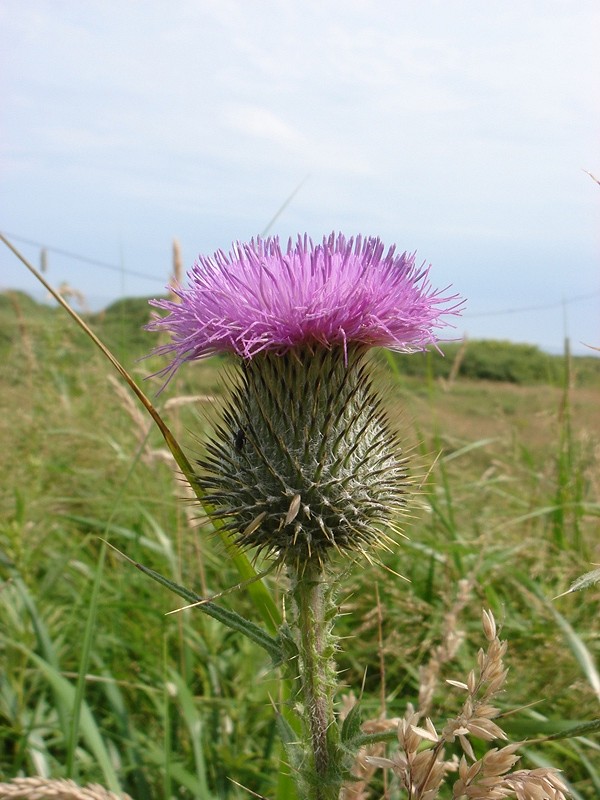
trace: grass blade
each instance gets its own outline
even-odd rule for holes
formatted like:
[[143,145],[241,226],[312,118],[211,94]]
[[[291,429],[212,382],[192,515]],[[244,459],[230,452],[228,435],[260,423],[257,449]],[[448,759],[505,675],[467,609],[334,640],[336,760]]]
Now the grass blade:
[[[97,724],[87,704],[82,700],[80,711],[80,726],[81,734],[102,772],[105,783],[111,791],[120,792],[122,789],[107,749]],[[58,703],[73,709],[75,700],[76,690],[71,683],[46,661],[23,645],[14,642],[16,647],[26,654],[45,676],[55,695]]]
[[118,552],[139,570],[192,604],[198,604],[197,608],[204,613],[212,617],[233,630],[241,633],[267,651],[273,660],[274,665],[280,664],[283,659],[283,653],[278,641],[259,626],[233,611],[218,605],[211,601],[207,601],[196,593],[172,581],[138,562],[134,561],[113,547]]
[[600,702],[600,675],[594,663],[592,655],[581,638],[562,615],[551,606],[549,606],[555,619],[562,631],[574,655],[592,688],[599,702]]
[[183,718],[188,728],[194,759],[196,777],[198,784],[196,795],[197,800],[212,800],[213,796],[209,790],[207,779],[207,774],[202,745],[203,735],[202,720],[196,708],[192,694],[182,677],[176,671],[170,670],[170,677],[177,689],[177,697]]
[[96,619],[100,589],[106,553],[106,544],[102,542],[88,610],[86,625],[83,639],[81,657],[72,710],[66,757],[66,778],[74,778],[75,756],[79,734],[79,726],[84,698],[86,676],[88,672]]

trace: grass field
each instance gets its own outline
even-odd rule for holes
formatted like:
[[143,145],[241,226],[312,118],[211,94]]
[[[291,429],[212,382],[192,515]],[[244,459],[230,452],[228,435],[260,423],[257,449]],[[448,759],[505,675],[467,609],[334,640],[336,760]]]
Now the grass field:
[[[183,603],[101,543],[106,540],[129,557],[204,595],[234,587],[240,580],[198,506],[191,501],[161,439],[102,358],[61,312],[39,306],[18,293],[0,296],[0,427],[2,480],[0,540],[0,779],[29,774],[96,782],[136,798],[249,798],[236,782],[268,798],[286,797],[279,781],[280,755],[271,700],[279,695],[277,677],[262,651],[196,610],[164,616]],[[358,561],[340,582],[341,692],[363,693],[363,717],[402,716],[407,702],[418,703],[419,668],[440,660],[431,713],[436,724],[457,708],[461,698],[443,679],[464,679],[482,642],[481,607],[492,609],[509,644],[507,691],[502,695],[503,726],[512,739],[537,738],[600,717],[599,586],[551,601],[600,559],[600,382],[594,359],[555,362],[552,383],[529,384],[435,376],[437,354],[430,354],[422,375],[407,375],[400,359],[379,356],[377,379],[385,391],[390,415],[407,444],[415,492],[404,527],[407,537],[374,565]],[[213,359],[188,368],[155,401],[191,459],[198,456],[220,401],[225,360]],[[562,769],[576,799],[600,797],[600,740],[597,734],[525,746],[528,766],[553,765]],[[140,328],[149,315],[144,304],[124,302],[110,314],[94,318],[94,325],[141,384],[161,363],[136,360],[157,342]],[[243,587],[219,601],[247,616],[257,615]],[[436,647],[456,637],[461,645],[446,663]],[[382,797],[383,778],[375,775],[371,797]],[[161,386],[156,378],[143,386],[150,395]],[[265,579],[277,599],[277,576]],[[73,710],[82,704],[78,726],[73,724]]]

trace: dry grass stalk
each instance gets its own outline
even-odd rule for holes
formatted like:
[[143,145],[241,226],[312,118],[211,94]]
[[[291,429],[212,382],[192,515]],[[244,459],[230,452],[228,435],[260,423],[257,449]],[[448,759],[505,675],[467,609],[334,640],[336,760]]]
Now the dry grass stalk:
[[[175,286],[180,286],[183,281],[183,266],[180,242],[176,239],[173,239],[172,252],[172,261],[173,269],[171,281],[171,284]],[[171,291],[170,294],[170,299],[178,303],[180,299],[178,295]]]
[[501,800],[506,797],[521,800],[566,800],[568,791],[555,770],[546,768],[509,772],[521,757],[516,754],[521,743],[510,744],[500,749],[492,748],[480,759],[476,759],[469,737],[491,741],[508,738],[500,726],[493,721],[499,715],[499,709],[494,706],[494,699],[502,690],[508,673],[503,662],[507,644],[497,637],[496,624],[492,613],[484,611],[482,618],[484,632],[488,645],[486,650],[480,649],[477,658],[477,668],[470,671],[465,681],[447,681],[451,685],[465,691],[467,695],[460,713],[455,718],[449,719],[440,735],[429,718],[419,725],[420,714],[409,708],[398,726],[399,748],[391,758],[367,756],[366,761],[375,766],[391,769],[411,800],[436,800],[443,782],[457,769],[457,756],[445,757],[445,746],[458,741],[463,752],[458,767],[458,775],[453,784],[452,797],[456,800]]
[[586,170],[583,170],[589,177],[599,185],[600,185],[600,180],[593,175],[593,174]]
[[29,379],[33,374],[37,364],[31,338],[27,324],[16,292],[12,291],[3,292],[8,298],[13,308],[17,319],[19,334],[19,339],[25,355],[29,369]]
[[165,402],[164,407],[165,411],[186,405],[198,403],[213,403],[216,399],[214,395],[201,394],[203,395],[181,395],[170,398]]
[[419,716],[426,717],[431,713],[435,692],[439,684],[440,673],[444,665],[454,658],[465,637],[464,631],[459,629],[458,621],[461,613],[471,598],[473,579],[461,579],[458,583],[458,589],[456,599],[445,615],[442,627],[443,638],[440,644],[433,648],[428,662],[420,668],[419,676],[420,680],[418,703]]
[[[186,480],[183,480],[171,451],[164,447],[152,448],[147,439],[150,430],[154,423],[148,421],[146,414],[136,402],[127,388],[120,380],[109,374],[108,379],[120,400],[123,407],[133,423],[134,429],[137,433],[138,446],[143,448],[140,459],[144,464],[151,466],[157,462],[166,464],[171,470],[176,481],[176,494],[179,499],[192,502],[196,500],[196,495]],[[165,407],[175,407],[200,401],[205,401],[210,396],[202,395],[200,396],[187,396],[173,399],[167,403]],[[197,507],[192,514],[192,505],[184,504],[187,520],[190,525],[198,520]]]
[[[122,381],[111,374],[106,377],[119,399],[123,408],[131,419],[138,434],[138,443],[141,445],[147,437],[150,430],[154,423],[149,421],[146,413],[141,407],[133,398],[131,394]],[[143,452],[142,457],[143,462],[148,456],[148,452]],[[171,453],[165,449],[165,452]]]
[[451,388],[455,382],[466,353],[467,347],[467,336],[465,335],[456,354],[449,374],[447,379],[440,378],[440,383],[445,391]]
[[[75,301],[83,311],[89,311],[85,295],[79,290],[64,281],[58,286],[58,293],[66,300],[71,301]],[[48,300],[53,296],[48,294]]]
[[39,777],[32,777],[28,778],[15,778],[9,782],[0,784],[0,800],[133,800],[130,796],[125,793],[118,795],[96,784],[89,784],[83,787],[79,786],[70,780],[56,780]]
[[[117,378],[112,375],[108,375],[108,380],[116,393],[124,409],[134,424],[134,428],[138,435],[138,442],[140,446],[144,443],[154,423],[148,421],[147,414],[134,399],[126,386]],[[152,448],[146,443],[140,459],[147,464],[162,462],[171,466],[174,472],[179,475],[176,463],[170,451],[166,448]],[[172,398],[165,403],[165,410],[199,402],[212,402],[214,398],[210,395],[186,395]]]

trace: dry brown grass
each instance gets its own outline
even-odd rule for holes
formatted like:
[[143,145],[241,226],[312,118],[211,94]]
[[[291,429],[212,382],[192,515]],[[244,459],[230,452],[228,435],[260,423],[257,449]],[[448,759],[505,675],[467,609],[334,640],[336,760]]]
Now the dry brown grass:
[[[381,755],[381,745],[374,745],[380,752],[359,752],[354,771],[359,781],[344,788],[343,800],[365,800],[369,799],[368,782],[373,776],[373,767],[391,770],[400,786],[411,800],[436,800],[444,784],[452,786],[453,800],[501,800],[506,797],[521,800],[566,800],[568,792],[556,769],[513,770],[520,758],[518,751],[522,743],[514,743],[489,749],[481,758],[476,757],[471,738],[491,742],[506,740],[507,736],[497,721],[500,711],[495,704],[495,698],[502,692],[508,672],[504,664],[507,643],[499,639],[495,620],[491,612],[483,611],[482,624],[487,647],[479,650],[476,667],[471,670],[464,680],[446,680],[448,685],[467,694],[458,715],[448,719],[440,732],[425,712],[430,706],[429,698],[437,683],[441,667],[455,650],[457,611],[468,597],[469,587],[464,585],[446,620],[447,635],[421,676],[425,683],[421,695],[425,706],[416,711],[410,704],[401,720],[376,719],[363,723],[363,732],[370,733],[397,728],[398,749],[388,757]],[[462,755],[446,755],[446,748],[459,744]]]
[[[452,390],[431,396],[420,391],[416,380],[411,381],[409,391],[391,399],[391,404],[398,415],[414,419],[421,431],[428,432],[434,427],[443,432],[449,441],[475,441],[479,439],[492,438],[508,443],[513,440],[516,432],[532,451],[543,450],[556,438],[563,389],[552,386],[525,386],[487,381],[470,381],[462,379],[453,385]],[[598,389],[594,387],[574,387],[570,392],[573,435],[579,437],[600,429],[600,405],[598,401]]]
[[31,777],[29,778],[16,778],[9,782],[0,784],[0,800],[132,800],[128,794],[116,794],[97,784],[89,784],[85,786],[79,786],[70,780],[56,780],[40,777]]

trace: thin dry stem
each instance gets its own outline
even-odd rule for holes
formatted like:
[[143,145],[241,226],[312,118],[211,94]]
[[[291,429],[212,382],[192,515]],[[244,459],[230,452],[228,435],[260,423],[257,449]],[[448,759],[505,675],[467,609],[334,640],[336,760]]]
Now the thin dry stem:
[[[180,242],[175,238],[172,245],[172,263],[173,267],[172,280],[173,285],[178,286],[182,285],[183,279],[183,265]],[[170,299],[176,302],[180,301],[179,296],[172,291],[170,293]]]
[[[188,525],[192,526],[198,519],[198,509],[195,503],[197,499],[195,492],[186,480],[181,480],[181,473],[175,460],[170,450],[164,447],[152,447],[147,439],[153,423],[147,421],[147,417],[126,387],[112,375],[108,375],[108,380],[119,399],[123,408],[132,421],[137,435],[138,446],[143,448],[140,459],[144,464],[151,466],[157,463],[163,463],[170,468],[176,481],[175,489],[177,498],[190,502],[183,504]],[[164,406],[165,411],[169,409],[201,402],[211,402],[214,398],[210,395],[187,395],[169,399]]]
[[464,631],[460,630],[458,622],[461,613],[471,598],[473,583],[473,579],[461,579],[458,584],[458,590],[454,602],[445,615],[442,628],[443,636],[441,643],[434,648],[427,663],[420,668],[420,680],[418,706],[420,716],[425,717],[431,713],[435,693],[439,684],[439,677],[443,667],[454,658],[465,637]]

